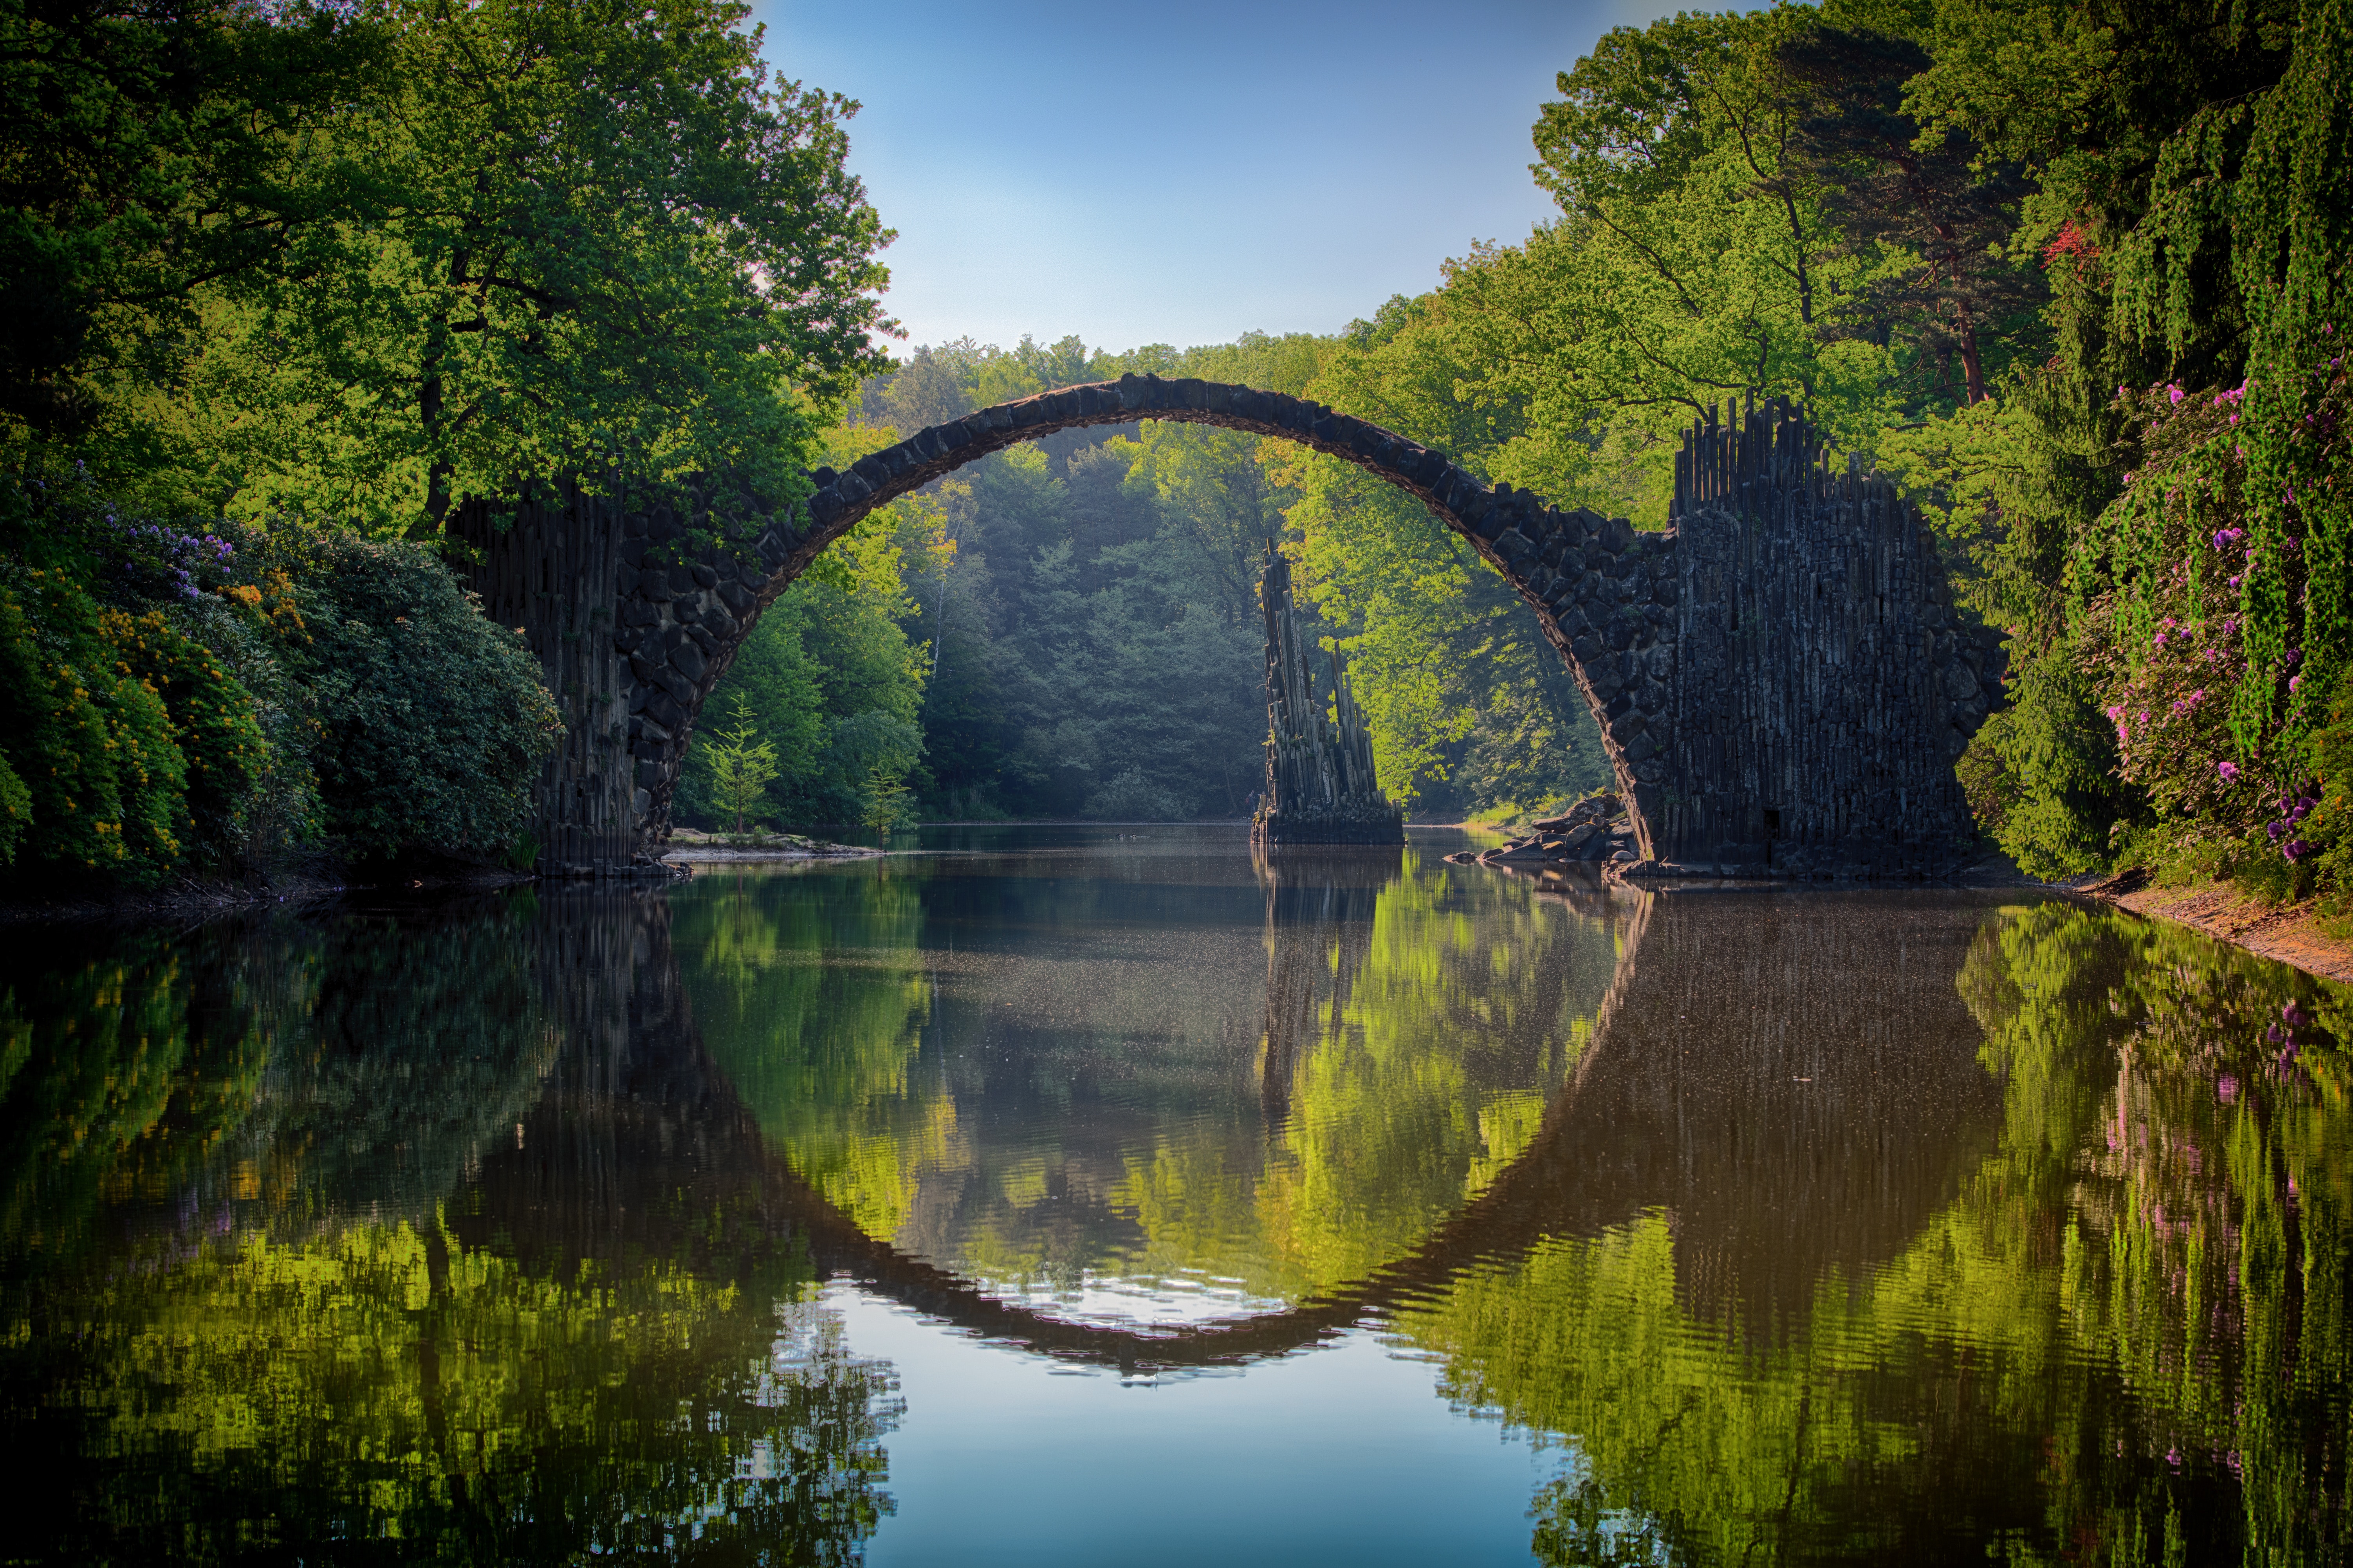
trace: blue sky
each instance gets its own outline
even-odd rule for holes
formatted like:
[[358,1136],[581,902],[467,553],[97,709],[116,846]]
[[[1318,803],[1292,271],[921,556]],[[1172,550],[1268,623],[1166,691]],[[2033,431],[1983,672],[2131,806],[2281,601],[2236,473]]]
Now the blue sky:
[[1334,331],[1396,293],[1423,292],[1473,239],[1518,240],[1552,208],[1527,174],[1530,127],[1563,70],[1610,26],[1664,13],[1656,0],[1465,0],[1453,5],[1224,0],[1176,5],[1072,4],[1071,0],[913,0],[891,6],[754,0],[779,73],[860,100],[850,160],[898,240],[884,255],[894,275],[887,303],[917,344],[969,336],[997,343],[1076,332],[1093,347],[1223,342],[1248,330]]

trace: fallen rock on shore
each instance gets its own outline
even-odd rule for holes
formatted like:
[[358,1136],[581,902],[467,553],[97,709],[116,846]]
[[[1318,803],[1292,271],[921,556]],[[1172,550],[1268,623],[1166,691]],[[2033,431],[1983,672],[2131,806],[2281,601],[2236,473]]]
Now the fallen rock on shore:
[[1599,864],[1636,858],[1630,820],[1623,814],[1621,801],[1612,793],[1588,797],[1562,816],[1534,822],[1531,833],[1508,844],[1484,852],[1461,851],[1446,858],[1450,862],[1519,867],[1550,864]]
[[712,835],[682,830],[673,832],[669,847],[660,857],[665,864],[775,862],[815,858],[858,858],[881,857],[885,851],[876,847],[840,844],[787,833],[765,833],[741,835]]

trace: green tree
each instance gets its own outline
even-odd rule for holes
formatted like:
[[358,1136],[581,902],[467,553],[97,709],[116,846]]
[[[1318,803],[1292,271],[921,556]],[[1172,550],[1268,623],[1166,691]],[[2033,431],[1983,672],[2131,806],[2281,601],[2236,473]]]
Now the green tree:
[[911,790],[887,763],[877,762],[867,773],[863,823],[886,841],[912,819],[913,809]]
[[702,764],[710,774],[715,805],[726,816],[733,818],[736,834],[746,831],[747,819],[755,817],[771,784],[780,773],[776,745],[761,737],[751,708],[739,696],[730,707],[730,726],[714,733],[699,751]]
[[769,78],[744,6],[723,0],[568,0],[557,5],[396,0],[386,7],[385,100],[339,116],[332,134],[386,189],[380,215],[337,229],[299,278],[208,312],[211,347],[187,396],[159,411],[205,468],[193,493],[212,504],[365,519],[372,526],[432,533],[463,496],[508,497],[568,474],[728,475],[770,508],[791,500],[818,439],[811,412],[880,362],[869,332],[889,330],[874,296],[888,276],[871,258],[889,237],[845,164],[847,100]]
[[2015,364],[2048,354],[2048,336],[2038,313],[2046,298],[2039,269],[2007,251],[2021,203],[2032,189],[2019,164],[1989,163],[1955,127],[1929,133],[1901,110],[1905,85],[1932,63],[1927,51],[1911,39],[1818,25],[1789,37],[1780,47],[1780,64],[1810,110],[1791,142],[1790,161],[1824,179],[1827,212],[1852,251],[1885,257],[1866,285],[1863,308],[1824,333],[1887,338],[1900,332],[1905,351],[1887,368],[1903,378],[1905,411],[1978,404]]
[[[770,798],[786,821],[843,824],[861,820],[868,773],[881,760],[902,773],[915,766],[925,746],[916,720],[923,708],[931,651],[906,628],[918,617],[907,572],[927,568],[941,542],[936,513],[923,498],[897,502],[830,547],[815,566],[765,610],[706,704],[722,712],[741,702],[777,749],[777,772]],[[696,759],[705,743],[699,737],[691,745],[681,810],[691,818],[724,821],[729,816],[711,795],[711,772]]]
[[0,444],[121,437],[105,426],[137,384],[176,377],[189,367],[198,290],[245,288],[302,269],[332,223],[363,218],[375,207],[375,180],[328,129],[358,106],[374,106],[387,62],[388,32],[372,14],[299,4],[265,9],[213,0],[135,4],[87,0],[57,5],[14,0],[0,7],[0,289],[11,304],[0,329]]

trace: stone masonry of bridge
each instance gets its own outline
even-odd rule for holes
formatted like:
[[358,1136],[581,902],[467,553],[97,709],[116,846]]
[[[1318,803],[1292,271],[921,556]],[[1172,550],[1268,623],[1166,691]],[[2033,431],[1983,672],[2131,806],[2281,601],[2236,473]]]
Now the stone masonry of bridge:
[[695,716],[759,616],[827,546],[873,510],[981,457],[1061,429],[1172,418],[1285,438],[1356,464],[1413,494],[1503,574],[1567,661],[1597,720],[1642,858],[1632,872],[1868,876],[1930,874],[1965,851],[1972,827],[1952,768],[2000,687],[1996,643],[1955,616],[1932,541],[1885,479],[1827,462],[1820,440],[1796,411],[1779,404],[1711,416],[1684,437],[1670,530],[1657,534],[1477,478],[1430,447],[1304,399],[1224,384],[1133,375],[986,408],[868,456],[844,472],[815,471],[816,493],[790,518],[771,515],[748,544],[717,543],[674,509],[565,490],[498,514],[479,502],[461,509],[452,532],[475,552],[471,580],[493,619],[519,627],[543,664],[567,729],[541,784],[542,869],[555,875],[613,874],[648,866],[670,826],[672,799]]

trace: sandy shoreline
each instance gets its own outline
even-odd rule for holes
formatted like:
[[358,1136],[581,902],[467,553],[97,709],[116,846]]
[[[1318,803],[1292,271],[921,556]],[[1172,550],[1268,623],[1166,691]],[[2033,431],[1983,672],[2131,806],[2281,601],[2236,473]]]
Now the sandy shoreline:
[[2210,936],[2332,981],[2353,984],[2353,943],[2321,930],[2315,900],[2275,906],[2247,897],[2226,883],[2208,883],[2184,887],[2150,887],[2139,873],[2128,873],[2077,890],[2082,895],[2147,916],[2188,925]]

